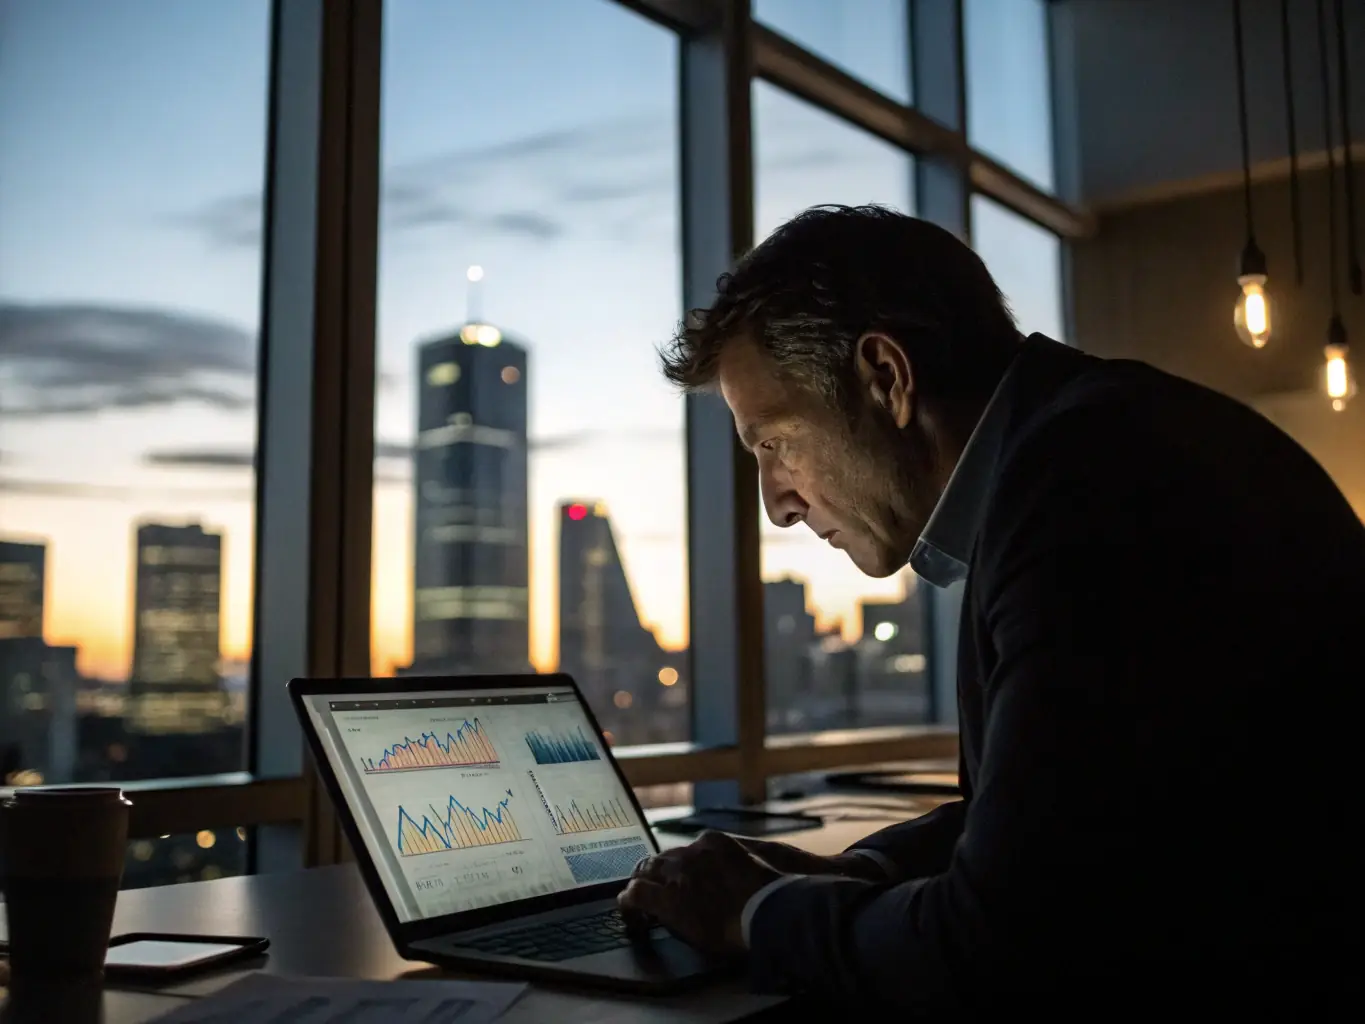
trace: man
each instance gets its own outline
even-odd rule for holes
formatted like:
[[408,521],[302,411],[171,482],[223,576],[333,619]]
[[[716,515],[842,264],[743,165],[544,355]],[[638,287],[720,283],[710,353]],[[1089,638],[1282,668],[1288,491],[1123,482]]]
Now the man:
[[719,389],[757,462],[766,514],[780,527],[803,523],[872,576],[885,577],[907,564],[938,587],[965,579],[958,665],[962,800],[876,834],[834,859],[714,835],[642,862],[620,901],[625,912],[654,918],[701,948],[747,954],[760,986],[913,1007],[981,1010],[1041,994],[1051,999],[1107,987],[1122,1001],[1200,990],[1216,1003],[1251,984],[1259,999],[1281,984],[1309,999],[1323,990],[1301,986],[1309,968],[1346,955],[1358,931],[1358,696],[1365,677],[1365,529],[1325,472],[1289,438],[1239,403],[1136,362],[1095,359],[1038,335],[1023,338],[981,260],[943,229],[878,208],[815,208],[784,225],[721,280],[713,307],[693,312],[663,356],[665,374],[686,390]]

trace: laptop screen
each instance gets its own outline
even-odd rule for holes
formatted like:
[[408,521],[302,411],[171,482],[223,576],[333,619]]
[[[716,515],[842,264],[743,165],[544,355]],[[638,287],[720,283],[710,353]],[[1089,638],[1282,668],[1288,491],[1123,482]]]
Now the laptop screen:
[[625,878],[639,859],[652,851],[646,829],[573,689],[560,685],[537,687],[306,696],[303,701],[399,920],[409,922]]

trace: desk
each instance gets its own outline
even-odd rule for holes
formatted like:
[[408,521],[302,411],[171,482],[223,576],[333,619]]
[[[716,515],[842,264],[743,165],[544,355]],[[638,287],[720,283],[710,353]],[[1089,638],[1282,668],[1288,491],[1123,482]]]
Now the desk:
[[[401,959],[396,953],[354,864],[302,871],[241,877],[121,892],[113,931],[152,931],[269,936],[271,950],[261,968],[269,973],[378,979],[442,977],[442,971]],[[502,1019],[511,1024],[599,1024],[705,1024],[770,1018],[769,1010],[784,1015],[779,998],[750,994],[737,983],[703,992],[679,996],[644,999],[534,985]],[[887,824],[925,812],[932,801],[894,801],[884,797],[828,796],[780,807],[840,810],[851,817],[782,838],[814,853],[834,853]],[[242,974],[239,970],[205,976],[153,994],[107,991],[104,1024],[140,1024],[179,1005],[184,999],[206,996]],[[678,845],[678,837],[660,836],[664,845]]]

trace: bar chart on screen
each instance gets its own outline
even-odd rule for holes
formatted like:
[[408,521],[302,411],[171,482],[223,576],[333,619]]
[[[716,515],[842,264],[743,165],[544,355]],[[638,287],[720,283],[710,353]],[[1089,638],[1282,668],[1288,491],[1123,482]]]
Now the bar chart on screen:
[[537,764],[544,765],[599,761],[600,754],[595,743],[583,731],[580,726],[571,731],[563,730],[541,730],[533,729],[525,733],[525,740]]
[[362,770],[367,774],[377,774],[446,768],[490,767],[500,763],[497,752],[478,718],[471,721],[467,719],[455,729],[424,731],[415,738],[406,736],[381,751],[378,757],[361,759]]
[[570,798],[566,801],[552,802],[546,795],[533,771],[528,770],[527,774],[536,790],[543,808],[552,821],[556,834],[565,835],[629,827],[634,824],[633,816],[619,797],[606,797],[596,800]]

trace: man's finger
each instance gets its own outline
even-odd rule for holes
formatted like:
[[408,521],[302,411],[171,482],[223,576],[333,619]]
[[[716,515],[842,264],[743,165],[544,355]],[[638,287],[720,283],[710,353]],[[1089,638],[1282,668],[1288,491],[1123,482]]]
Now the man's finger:
[[617,899],[622,910],[645,915],[666,924],[670,923],[681,903],[674,888],[646,879],[637,878],[631,880]]

